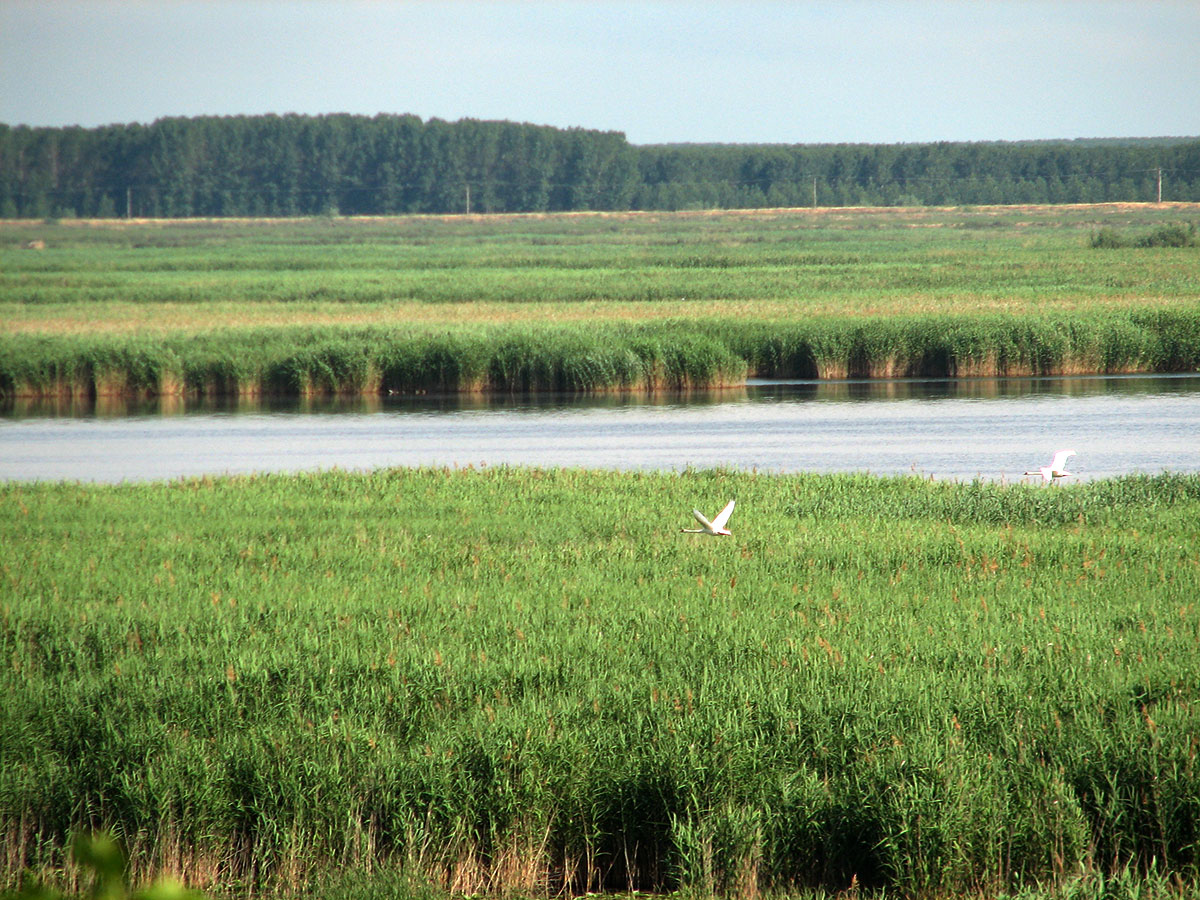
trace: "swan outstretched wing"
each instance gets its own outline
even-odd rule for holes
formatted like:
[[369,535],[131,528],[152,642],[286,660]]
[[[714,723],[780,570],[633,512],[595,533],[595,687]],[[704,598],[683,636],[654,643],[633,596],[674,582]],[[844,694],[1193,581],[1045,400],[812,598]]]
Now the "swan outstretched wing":
[[1065,449],[1055,453],[1050,468],[1055,472],[1060,472],[1065,470],[1066,460],[1077,453],[1073,450]]
[[731,500],[717,516],[712,520],[711,527],[715,530],[719,530],[724,529],[734,509],[735,501]]
[[707,531],[711,532],[715,531],[714,525],[698,510],[694,509],[693,514],[694,518],[701,524],[702,524]]

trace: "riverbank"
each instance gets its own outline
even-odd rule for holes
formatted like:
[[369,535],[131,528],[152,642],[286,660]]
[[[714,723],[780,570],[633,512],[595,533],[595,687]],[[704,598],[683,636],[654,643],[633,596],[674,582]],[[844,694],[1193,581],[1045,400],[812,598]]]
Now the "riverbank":
[[1148,235],[1189,230],[1200,205],[1099,205],[1095,206],[799,210],[608,215],[425,217],[243,221],[0,223],[0,395],[7,397],[307,397],[426,392],[493,393],[691,390],[743,384],[747,377],[834,379],[1195,371],[1200,365],[1200,249],[1151,245]]
[[817,319],[782,321],[703,319],[667,322],[419,327],[351,327],[240,329],[143,338],[117,334],[0,335],[0,398],[186,397],[191,398],[365,396],[426,393],[651,392],[743,386],[747,377],[813,379],[922,377],[926,378],[1191,372],[1200,369],[1200,309],[1177,311],[1159,309],[1015,318],[1004,316],[913,316],[882,319]]

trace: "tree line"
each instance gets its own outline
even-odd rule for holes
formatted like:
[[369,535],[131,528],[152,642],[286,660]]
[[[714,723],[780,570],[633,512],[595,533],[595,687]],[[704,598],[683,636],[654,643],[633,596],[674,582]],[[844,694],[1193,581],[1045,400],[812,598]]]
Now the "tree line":
[[705,145],[633,145],[619,132],[466,119],[453,122],[407,115],[290,115],[166,118],[149,123],[97,127],[35,128],[0,124],[0,218],[356,215],[411,213],[504,212],[877,205],[939,205],[1139,201],[1200,199],[1200,138],[1013,142],[946,142],[914,144]]

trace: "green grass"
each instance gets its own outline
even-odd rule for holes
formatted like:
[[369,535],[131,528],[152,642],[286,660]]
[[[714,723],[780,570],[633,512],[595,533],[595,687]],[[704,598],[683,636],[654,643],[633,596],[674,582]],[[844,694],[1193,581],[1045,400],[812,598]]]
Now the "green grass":
[[[640,888],[727,893],[885,888],[890,895],[1106,896],[1115,889],[1162,897],[1169,885],[1198,883],[1200,704],[1200,480],[1192,476],[1135,477],[1057,488],[846,476],[764,476],[720,470],[658,474],[500,469],[206,479],[110,487],[64,484],[0,485],[0,691],[0,825],[9,872],[62,867],[73,830],[107,827],[124,842],[139,876],[174,874],[197,886],[273,890],[328,884],[350,896],[356,879],[402,896],[421,883],[457,893]],[[736,496],[732,539],[680,534],[692,507],[713,508]]]
[[[702,895],[883,889],[888,895],[1155,896],[1196,888],[1200,855],[1198,539],[1200,485],[1195,477],[1129,478],[1056,489],[860,477],[767,477],[723,471],[652,474],[497,469],[212,479],[134,486],[0,485],[0,829],[8,887],[24,865],[69,881],[71,835],[110,828],[128,849],[135,877],[170,875],[213,889],[340,896],[652,889]],[[736,383],[749,374],[807,378],[1197,370],[1200,366],[1200,257],[1193,247],[1137,246],[1189,225],[1194,205],[210,222],[0,223],[0,397],[308,395],[435,391],[652,390]],[[738,497],[730,540],[681,535],[693,506],[711,509]],[[1120,236],[1119,246],[1092,247],[1098,228]]]
[[[1011,303],[1141,301],[1148,298],[1195,298],[1196,255],[1167,248],[1096,253],[1089,246],[1096,225],[1184,228],[1196,207],[1099,207],[1083,209],[823,211],[467,217],[409,217],[369,220],[62,225],[0,224],[0,303],[39,305],[109,302],[206,304],[215,301],[263,302],[408,303],[675,302],[783,301],[800,307],[835,296],[840,314],[858,314],[864,305],[919,299],[932,306],[986,296]],[[28,240],[44,240],[45,251],[19,249]]]
[[[800,377],[1023,374],[1195,370],[1200,366],[1200,254],[1192,247],[1092,248],[1096,233],[1186,232],[1194,206],[855,210],[206,222],[63,224],[0,223],[0,395],[40,395],[377,392],[381,390],[610,390],[713,385],[755,374]],[[44,241],[45,250],[22,249],[31,240]]]
[[741,385],[748,375],[797,378],[924,377],[1196,371],[1200,366],[1200,313],[1158,310],[1027,317],[1018,320],[998,315],[958,318],[951,315],[861,319],[773,320],[702,318],[631,322],[459,325],[277,327],[165,336],[87,335],[14,335],[0,338],[0,398],[182,395],[193,399],[232,396],[315,396],[421,392],[654,391]]

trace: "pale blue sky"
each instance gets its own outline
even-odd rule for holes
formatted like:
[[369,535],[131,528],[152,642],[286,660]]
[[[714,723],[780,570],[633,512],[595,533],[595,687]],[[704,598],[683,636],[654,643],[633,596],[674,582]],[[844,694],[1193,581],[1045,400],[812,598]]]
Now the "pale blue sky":
[[451,120],[467,117],[624,131],[631,142],[893,142],[1200,135],[1200,2],[1164,0],[874,0],[721,2],[560,0],[360,0],[351,3],[320,0],[0,0],[0,123],[91,126],[180,115],[287,113],[408,113]]

